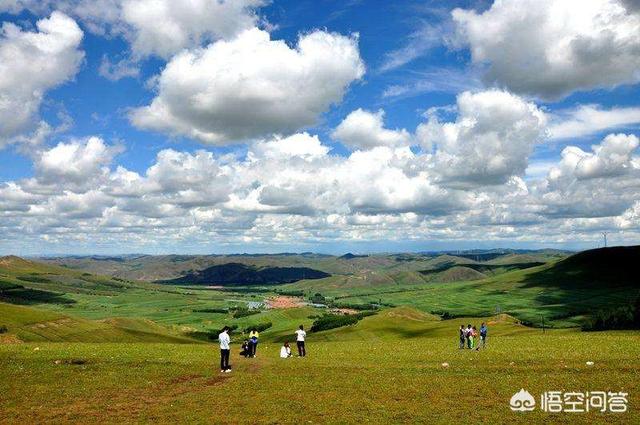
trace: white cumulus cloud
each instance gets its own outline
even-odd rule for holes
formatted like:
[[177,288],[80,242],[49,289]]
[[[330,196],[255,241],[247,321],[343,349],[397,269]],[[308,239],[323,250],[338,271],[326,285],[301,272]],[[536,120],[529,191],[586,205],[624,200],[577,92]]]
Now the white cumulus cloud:
[[457,99],[458,115],[455,122],[441,123],[433,114],[427,123],[421,124],[417,130],[417,136],[425,150],[430,151],[435,146],[434,166],[446,184],[457,186],[471,186],[505,183],[511,176],[524,174],[528,163],[528,158],[536,144],[544,138],[546,129],[546,116],[536,105],[508,92],[492,90],[477,93],[465,92],[459,95]]
[[0,32],[0,148],[22,133],[33,129],[37,121],[39,109],[47,91],[75,77],[85,54],[79,49],[83,34],[74,20],[59,12],[53,12],[49,18],[39,20],[36,24],[37,31],[26,31],[11,23],[3,23]]
[[184,48],[198,46],[204,41],[233,37],[241,31],[252,27],[259,21],[254,9],[264,4],[265,0],[225,0],[221,1],[201,0],[124,0],[122,4],[122,20],[132,27],[130,36],[134,53],[141,56],[154,55],[167,58]]
[[18,13],[25,9],[39,16],[50,13],[56,10],[61,11],[78,20],[91,32],[100,35],[122,36],[130,42],[133,56],[138,59],[150,56],[158,56],[166,59],[183,49],[197,47],[204,43],[223,38],[231,38],[240,32],[253,27],[261,21],[255,10],[266,4],[266,0],[66,0],[0,0],[0,12]]
[[397,147],[410,145],[412,141],[412,137],[408,131],[404,129],[400,129],[392,130],[384,128],[384,111],[370,112],[359,108],[348,115],[338,126],[332,133],[332,137],[340,141],[348,147],[356,149],[367,149],[379,146]]
[[452,13],[460,41],[470,49],[473,62],[486,67],[485,81],[507,87],[513,92],[532,95],[547,99],[557,99],[575,91],[611,87],[622,84],[639,82],[640,75],[640,14],[631,12],[622,2],[615,0],[496,0],[489,9],[481,13],[471,10],[455,9]]
[[364,74],[364,65],[360,57],[356,37],[318,31],[300,36],[296,48],[291,48],[283,40],[272,40],[269,33],[255,28],[242,33],[232,41],[218,41],[203,49],[183,52],[172,58],[158,78],[158,95],[150,105],[135,109],[131,115],[132,122],[138,127],[189,136],[207,143],[222,145],[277,133],[292,133],[303,127],[313,125],[321,114],[333,104],[341,100],[348,86]]

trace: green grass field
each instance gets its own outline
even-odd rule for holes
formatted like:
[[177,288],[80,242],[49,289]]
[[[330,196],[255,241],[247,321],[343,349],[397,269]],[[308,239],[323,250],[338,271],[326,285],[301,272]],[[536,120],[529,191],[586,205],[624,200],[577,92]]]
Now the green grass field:
[[[479,262],[452,256],[358,257],[348,260],[324,256],[276,256],[276,264],[332,269],[333,277],[268,287],[209,288],[201,286],[180,287],[91,274],[86,271],[8,257],[0,257],[0,423],[358,423],[362,422],[385,423],[638,423],[640,335],[632,331],[580,332],[578,326],[587,315],[599,308],[623,305],[637,296],[638,286],[628,273],[638,254],[638,247],[625,250],[592,251],[562,261],[553,253],[544,265],[522,269],[516,268],[541,256],[510,255]],[[308,334],[308,358],[279,359],[279,348],[283,341],[293,342],[293,331],[302,323],[308,330],[315,319],[327,310],[308,306],[283,309],[261,309],[258,313],[238,318],[228,309],[261,302],[279,292],[302,290],[306,299],[317,292],[345,304],[382,303],[384,308],[352,325]],[[629,393],[629,411],[625,414],[514,412],[508,407],[511,396],[523,387],[538,398],[543,391],[583,392],[606,391]],[[491,326],[488,349],[474,351],[457,349],[458,326],[468,323],[478,325],[485,320]],[[231,374],[220,374],[218,345],[209,338],[225,325],[235,326]],[[244,328],[269,322],[272,326],[262,333],[257,359],[245,359],[238,356]],[[160,259],[145,258],[146,266],[164,262],[210,265],[211,259],[173,257]],[[272,257],[246,257],[246,261],[265,265]],[[522,323],[540,324],[543,319],[554,329],[533,328]],[[456,277],[476,276],[482,270],[482,279],[456,282]],[[444,313],[458,318],[442,321]]]
[[[219,373],[217,346],[204,344],[88,343],[62,344],[58,343],[0,344],[0,392],[3,396],[1,423],[114,423],[118,422],[197,423],[461,423],[604,423],[637,423],[640,418],[637,409],[640,387],[636,363],[640,355],[640,336],[630,332],[612,332],[585,334],[569,330],[542,331],[521,326],[506,318],[492,325],[488,349],[477,351],[457,350],[456,327],[461,320],[442,321],[411,309],[399,308],[366,318],[354,326],[311,335],[308,339],[308,356],[303,358],[278,359],[279,343],[261,342],[256,359],[239,358],[236,343],[232,355],[233,373]],[[623,391],[629,393],[629,411],[623,414],[578,413],[511,412],[508,399],[521,388],[535,395],[548,391]]]

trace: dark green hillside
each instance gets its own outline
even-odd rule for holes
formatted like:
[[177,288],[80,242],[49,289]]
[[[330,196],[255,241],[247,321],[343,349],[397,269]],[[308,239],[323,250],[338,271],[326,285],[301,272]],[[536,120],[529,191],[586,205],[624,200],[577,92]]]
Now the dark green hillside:
[[626,287],[640,289],[640,282],[633,271],[640,262],[640,246],[631,246],[629,247],[621,247],[603,248],[585,251],[579,253],[558,262],[552,267],[529,275],[524,281],[527,286],[550,286],[569,290],[573,289],[598,288],[615,288]]
[[351,253],[347,253],[339,257],[338,258],[346,260],[349,260],[357,258],[365,258],[369,256],[367,255],[356,255]]
[[176,279],[160,281],[158,282],[172,284],[206,284],[229,285],[235,284],[242,285],[266,285],[288,283],[295,282],[304,279],[322,279],[330,276],[330,274],[317,270],[305,267],[272,267],[258,268],[238,263],[228,263],[209,267],[203,270],[191,273]]

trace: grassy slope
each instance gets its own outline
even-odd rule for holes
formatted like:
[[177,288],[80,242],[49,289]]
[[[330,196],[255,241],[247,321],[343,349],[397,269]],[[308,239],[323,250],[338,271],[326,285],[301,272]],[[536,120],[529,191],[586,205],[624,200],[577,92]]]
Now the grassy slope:
[[115,317],[136,319],[141,318],[149,319],[166,326],[177,327],[176,331],[216,328],[224,324],[229,316],[223,314],[193,313],[193,310],[208,308],[221,308],[233,305],[246,305],[247,301],[263,299],[253,297],[249,294],[237,294],[203,290],[186,290],[169,286],[119,280],[104,276],[99,276],[50,264],[25,260],[17,257],[0,257],[0,300],[54,311],[61,315],[70,315],[92,320],[99,320]]
[[8,334],[16,337],[21,341],[89,342],[161,342],[184,343],[194,341],[171,332],[166,329],[147,320],[141,319],[111,319],[107,321],[94,321],[61,314],[52,311],[42,310],[24,306],[0,303],[0,325],[8,326]]
[[[360,331],[344,330],[308,336],[308,358],[278,359],[279,344],[261,343],[256,359],[239,359],[235,343],[232,352],[233,373],[221,375],[215,365],[218,360],[217,348],[209,345],[130,344],[52,344],[48,343],[0,345],[0,393],[3,397],[1,422],[17,423],[74,422],[79,423],[151,422],[162,423],[442,423],[559,423],[594,424],[639,423],[640,413],[635,407],[640,400],[640,373],[635,365],[640,355],[640,337],[637,333],[611,332],[588,334],[566,331],[541,332],[520,327],[507,321],[490,328],[489,349],[477,352],[457,350],[456,331],[458,321],[437,321],[428,316],[405,309],[394,310],[397,316],[368,318],[352,328],[361,327]],[[546,414],[539,411],[524,414],[512,413],[508,407],[509,398],[522,387],[537,396],[544,391],[624,391],[630,394],[630,411],[625,414]],[[384,331],[386,322],[393,323],[393,330]],[[595,361],[595,367],[586,366],[585,361]],[[61,388],[59,382],[74,382]]]

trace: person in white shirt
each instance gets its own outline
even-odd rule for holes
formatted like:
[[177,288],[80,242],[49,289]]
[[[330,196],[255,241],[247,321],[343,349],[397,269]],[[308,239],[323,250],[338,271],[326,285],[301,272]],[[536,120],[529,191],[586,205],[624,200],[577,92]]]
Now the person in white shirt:
[[294,333],[296,333],[296,338],[299,357],[306,357],[305,342],[306,333],[304,330],[303,325],[300,325],[298,330]]
[[220,362],[221,368],[221,372],[231,372],[231,367],[229,366],[230,348],[230,342],[229,329],[226,325],[221,332],[218,337],[220,345],[221,360]]
[[288,342],[285,342],[283,346],[281,347],[280,356],[282,358],[286,358],[291,357],[291,350]]

